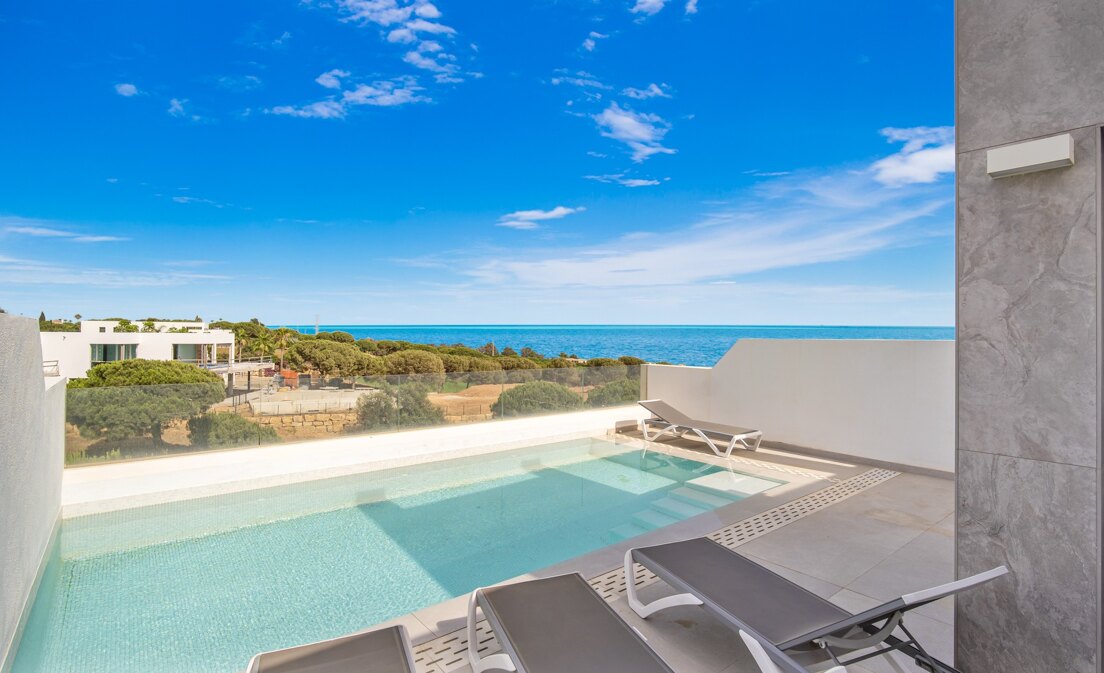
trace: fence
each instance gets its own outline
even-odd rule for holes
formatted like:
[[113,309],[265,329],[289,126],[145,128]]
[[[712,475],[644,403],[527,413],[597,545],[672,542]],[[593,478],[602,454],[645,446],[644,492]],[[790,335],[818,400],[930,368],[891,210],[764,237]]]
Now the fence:
[[211,384],[74,388],[68,390],[66,458],[68,464],[124,460],[360,433],[404,430],[443,424],[487,421],[633,403],[640,398],[640,366],[543,368],[380,376],[334,377],[301,375],[295,385],[278,377],[260,382],[262,389],[226,396],[222,384]]

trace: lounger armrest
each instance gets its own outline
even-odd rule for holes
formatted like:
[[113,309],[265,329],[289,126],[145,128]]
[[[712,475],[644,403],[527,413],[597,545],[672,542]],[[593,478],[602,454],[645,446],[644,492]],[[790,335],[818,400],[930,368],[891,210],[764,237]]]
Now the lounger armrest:
[[1004,565],[964,579],[906,595],[821,628],[795,639],[778,645],[783,649],[789,649],[798,645],[815,641],[825,636],[839,634],[857,626],[864,626],[881,620],[890,618],[897,613],[903,613],[939,599],[959,593],[1007,574],[1008,570]]
[[907,606],[915,606],[927,603],[958,593],[1000,577],[1010,572],[1006,566],[1002,565],[986,571],[949,583],[928,589],[903,595],[901,599]]

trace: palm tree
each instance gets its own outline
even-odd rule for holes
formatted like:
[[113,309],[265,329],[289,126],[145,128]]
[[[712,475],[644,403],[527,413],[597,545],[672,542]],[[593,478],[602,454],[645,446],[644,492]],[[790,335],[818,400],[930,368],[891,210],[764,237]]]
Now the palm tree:
[[276,346],[272,333],[268,331],[256,336],[252,341],[251,348],[254,353],[260,356],[270,356],[274,353]]
[[284,369],[284,358],[286,352],[294,341],[298,333],[294,330],[285,327],[281,327],[275,331],[275,335],[274,340],[276,349],[280,352],[280,368]]

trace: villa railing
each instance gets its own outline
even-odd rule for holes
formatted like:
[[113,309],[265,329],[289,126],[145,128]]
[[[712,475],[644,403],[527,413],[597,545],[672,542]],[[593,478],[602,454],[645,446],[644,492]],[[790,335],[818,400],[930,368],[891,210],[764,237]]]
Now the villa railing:
[[345,377],[301,374],[296,378],[252,376],[252,390],[237,390],[228,398],[222,383],[182,385],[70,388],[67,403],[67,464],[126,460],[208,450],[260,446],[270,444],[530,416],[628,404],[640,399],[640,366],[613,366]]

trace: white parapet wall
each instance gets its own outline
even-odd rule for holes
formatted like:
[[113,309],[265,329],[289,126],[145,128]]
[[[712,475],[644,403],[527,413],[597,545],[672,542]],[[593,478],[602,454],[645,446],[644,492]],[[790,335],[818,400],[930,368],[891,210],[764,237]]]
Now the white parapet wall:
[[44,378],[37,320],[0,314],[0,672],[10,665],[15,642],[27,613],[59,518],[64,451],[65,378]]
[[955,342],[951,341],[840,340],[739,340],[713,368],[648,365],[646,397],[664,399],[691,416],[764,431],[764,439],[866,459],[950,473],[955,466]]

